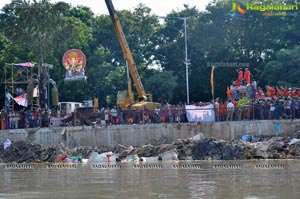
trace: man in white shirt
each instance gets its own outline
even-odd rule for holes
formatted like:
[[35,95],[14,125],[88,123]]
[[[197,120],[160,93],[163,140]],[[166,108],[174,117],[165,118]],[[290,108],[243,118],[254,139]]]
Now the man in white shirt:
[[116,107],[114,107],[109,111],[111,112],[112,120],[112,124],[116,124],[117,122],[117,112]]
[[234,109],[234,105],[231,100],[229,100],[227,106],[227,116],[226,121],[230,120],[231,121],[232,121]]
[[214,102],[215,116],[215,121],[219,121],[219,98],[216,98],[215,102]]

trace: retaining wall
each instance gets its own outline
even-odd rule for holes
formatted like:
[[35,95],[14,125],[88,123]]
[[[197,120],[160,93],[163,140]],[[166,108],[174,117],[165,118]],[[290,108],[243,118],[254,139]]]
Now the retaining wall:
[[279,132],[279,136],[286,136],[300,130],[300,120],[258,120],[254,121],[245,121],[223,122],[202,123],[199,125],[186,123],[182,124],[156,124],[134,125],[122,125],[102,127],[81,126],[75,127],[58,127],[31,129],[20,129],[0,130],[0,143],[2,143],[8,138],[14,141],[21,140],[35,141],[44,145],[49,146],[57,145],[63,143],[67,146],[71,147],[80,146],[115,146],[119,144],[137,146],[159,142],[164,139],[169,143],[175,142],[179,139],[183,139],[191,137],[201,132],[208,137],[216,137],[214,138],[229,140],[238,138],[245,134],[258,135],[275,135]]

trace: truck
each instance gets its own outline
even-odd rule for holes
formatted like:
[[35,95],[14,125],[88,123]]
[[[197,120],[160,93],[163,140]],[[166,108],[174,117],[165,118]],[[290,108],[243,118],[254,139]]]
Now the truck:
[[[126,62],[127,70],[127,82],[128,90],[118,91],[117,96],[117,105],[123,110],[133,109],[134,110],[142,109],[146,108],[150,110],[154,110],[160,107],[160,103],[152,102],[152,94],[146,94],[134,60],[121,25],[118,15],[114,8],[113,4],[111,0],[105,0],[112,22],[119,42],[123,53],[124,58]],[[138,101],[134,101],[134,95],[132,91],[131,80],[129,76],[129,72],[137,90],[138,97]]]
[[78,102],[59,102],[58,105],[58,114],[63,117],[67,115],[71,115],[75,110],[76,109],[80,107],[82,107],[82,103]]

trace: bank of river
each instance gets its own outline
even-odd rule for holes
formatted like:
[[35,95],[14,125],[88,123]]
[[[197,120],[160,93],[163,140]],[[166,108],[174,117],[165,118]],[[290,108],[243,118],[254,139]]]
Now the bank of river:
[[[219,199],[223,198],[240,199],[296,198],[299,196],[300,170],[300,132],[296,132],[288,136],[244,135],[230,141],[211,137],[200,134],[184,139],[180,139],[173,143],[165,143],[164,139],[154,143],[137,146],[123,145],[119,144],[114,146],[86,146],[68,147],[64,143],[50,146],[43,145],[34,140],[12,140],[12,144],[4,150],[4,145],[0,143],[0,184],[0,199],[37,199],[44,198],[51,199],[62,198],[66,199],[97,198],[101,199],[122,198],[150,199],[157,198],[198,199],[214,198]],[[82,156],[84,158],[90,158],[91,154],[107,152],[108,150],[117,155],[119,160],[123,160],[130,156],[135,155],[141,159],[145,157],[158,157],[167,152],[172,151],[178,155],[179,161],[127,162],[121,162],[97,164],[67,164],[60,166],[53,162],[62,157]]]
[[[13,141],[11,145],[4,150],[4,144],[0,144],[0,162],[9,163],[16,162],[14,163],[51,162],[63,159],[60,157],[66,157],[79,156],[88,159],[93,152],[100,153],[111,151],[111,153],[117,156],[116,160],[121,161],[127,158],[126,157],[134,155],[142,160],[143,157],[157,157],[158,161],[167,152],[173,152],[179,160],[230,160],[263,159],[300,159],[300,132],[297,132],[292,135],[287,137],[257,136],[244,135],[243,137],[230,141],[223,140],[210,137],[206,137],[201,133],[195,136],[185,139],[179,140],[171,144],[166,144],[162,143],[155,145],[148,144],[140,146],[117,145],[113,147],[98,147],[80,146],[72,148],[67,147],[63,143],[53,146],[45,146],[36,142],[24,141]],[[168,159],[174,159],[176,158],[170,157]]]

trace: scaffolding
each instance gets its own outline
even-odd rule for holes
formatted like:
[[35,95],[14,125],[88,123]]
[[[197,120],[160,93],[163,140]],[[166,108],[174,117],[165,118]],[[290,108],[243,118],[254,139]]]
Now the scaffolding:
[[[5,63],[4,70],[4,76],[2,84],[4,84],[5,88],[5,104],[4,109],[8,111],[15,110],[15,103],[13,99],[10,98],[12,97],[16,97],[26,93],[28,84],[32,79],[37,78],[37,76],[34,72],[34,64],[30,63],[22,63],[18,64],[10,63]],[[38,103],[38,99],[33,100],[35,101],[34,106],[39,106]]]

